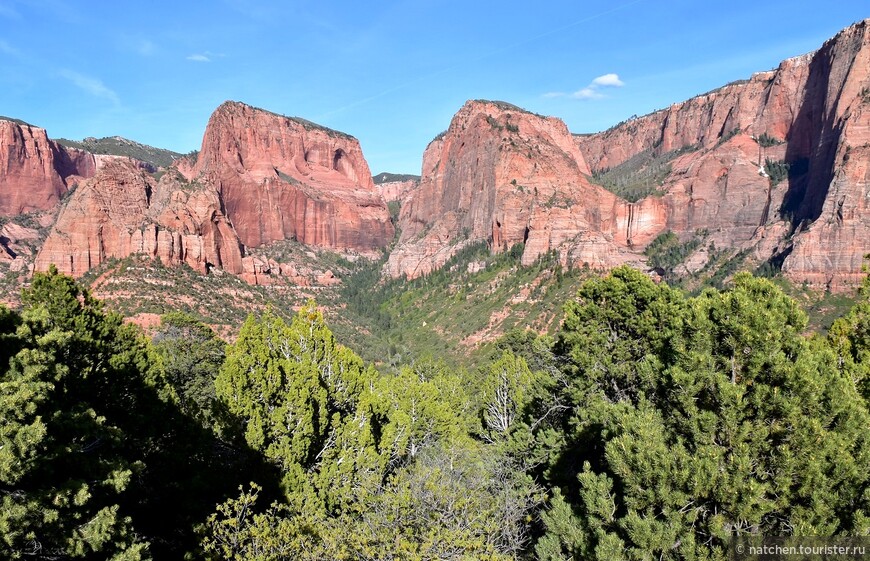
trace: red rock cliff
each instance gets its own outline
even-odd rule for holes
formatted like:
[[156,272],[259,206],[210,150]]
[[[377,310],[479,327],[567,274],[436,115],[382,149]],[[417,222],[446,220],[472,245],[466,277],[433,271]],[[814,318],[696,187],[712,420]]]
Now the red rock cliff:
[[285,239],[295,239],[306,244],[329,248],[370,252],[384,247],[392,240],[393,230],[385,202],[375,189],[367,163],[355,138],[299,119],[291,119],[235,102],[227,102],[220,106],[211,117],[205,133],[201,152],[193,172],[202,181],[214,186],[221,197],[226,213],[244,245],[254,247]]
[[376,185],[378,191],[387,203],[397,201],[401,202],[406,200],[419,185],[419,179],[410,179],[406,180],[384,182]]
[[870,20],[866,20],[843,31],[818,50],[810,63],[806,98],[790,132],[787,154],[788,161],[807,162],[807,172],[791,181],[784,205],[787,212],[792,212],[795,225],[794,243],[784,262],[783,273],[796,280],[835,289],[860,282],[864,275],[861,270],[863,258],[870,250]]
[[35,270],[47,270],[53,263],[60,271],[77,277],[111,258],[123,258],[133,254],[143,254],[159,259],[166,265],[186,264],[203,273],[214,266],[235,273],[242,273],[242,248],[234,231],[221,212],[219,199],[213,191],[198,184],[188,184],[171,170],[158,181],[134,162],[124,158],[105,161],[95,177],[80,184],[63,210],[36,258]]
[[393,230],[384,198],[376,190],[356,139],[304,121],[285,118],[241,104],[227,102],[215,111],[210,121],[197,162],[182,158],[157,180],[141,163],[124,157],[98,156],[96,176],[79,185],[60,215],[36,259],[36,270],[44,270],[54,263],[60,271],[78,276],[110,258],[121,258],[138,253],[157,258],[168,265],[185,263],[202,272],[216,267],[242,276],[252,282],[271,282],[266,275],[277,274],[293,277],[293,267],[261,262],[245,253],[245,248],[291,238],[310,245],[365,253],[380,249],[392,240]]
[[[535,116],[502,103],[469,102],[457,113],[445,135],[431,143],[424,154],[421,184],[401,209],[401,241],[387,264],[387,274],[417,276],[438,267],[468,241],[486,240],[495,251],[525,241],[524,263],[528,263],[545,251],[557,248],[564,262],[606,267],[642,258],[641,251],[661,232],[672,230],[685,239],[702,230],[717,247],[750,251],[756,261],[773,260],[783,263],[783,272],[794,280],[840,289],[861,279],[862,256],[870,250],[868,171],[870,156],[870,49],[867,19],[844,30],[815,52],[786,60],[779,67],[593,135],[572,137],[560,120]],[[655,161],[665,172],[648,187],[659,192],[632,204],[592,184],[590,173],[615,169],[628,175],[651,165]],[[787,177],[769,177],[774,167],[789,165]]]
[[402,236],[386,267],[387,274],[414,278],[439,267],[452,255],[469,242],[485,240],[494,251],[501,251],[518,243],[525,243],[523,262],[528,264],[550,249],[559,249],[563,260],[603,267],[631,258],[614,239],[620,202],[614,195],[589,182],[587,164],[564,123],[557,119],[538,116],[501,102],[470,101],[456,114],[444,136],[433,141],[425,151],[420,185],[402,205],[399,222]]
[[[776,70],[755,74],[749,81],[735,83],[652,114],[623,123],[606,132],[577,138],[577,144],[593,171],[620,166],[642,153],[661,155],[683,148],[660,187],[665,194],[657,199],[651,197],[629,207],[633,212],[658,206],[661,220],[633,226],[629,220],[627,237],[640,246],[666,228],[687,236],[697,229],[708,229],[718,247],[752,248],[759,259],[784,259],[783,270],[791,279],[839,289],[860,280],[862,258],[870,249],[870,219],[868,213],[867,161],[870,156],[870,42],[867,19],[840,32],[815,52],[786,60]],[[758,170],[769,160],[790,165],[788,177],[776,185]]]
[[95,169],[93,155],[76,150],[68,150],[49,139],[44,129],[0,118],[0,216],[10,216],[38,210],[46,210],[57,204],[73,183],[82,177],[93,176]]

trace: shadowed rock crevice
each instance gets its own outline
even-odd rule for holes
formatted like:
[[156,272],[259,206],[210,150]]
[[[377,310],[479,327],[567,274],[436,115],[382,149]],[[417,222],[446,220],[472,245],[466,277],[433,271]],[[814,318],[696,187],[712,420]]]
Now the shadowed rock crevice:
[[842,90],[842,84],[832,83],[832,64],[834,43],[828,43],[812,57],[802,103],[792,125],[787,141],[785,161],[789,166],[788,189],[782,202],[781,215],[790,218],[793,228],[798,228],[802,223],[815,221],[819,217],[833,177],[835,157],[842,133],[842,125],[834,111]]

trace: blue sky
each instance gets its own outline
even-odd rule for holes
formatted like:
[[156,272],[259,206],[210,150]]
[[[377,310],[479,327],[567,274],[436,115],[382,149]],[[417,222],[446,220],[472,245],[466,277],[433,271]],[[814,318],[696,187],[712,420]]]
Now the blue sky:
[[573,132],[600,131],[634,114],[641,115],[776,65],[785,58],[814,50],[840,29],[870,16],[868,1],[733,0],[728,2],[632,0],[582,1],[475,1],[465,0],[273,2],[257,0],[227,0],[208,2],[82,2],[62,0],[0,0],[0,113],[47,128],[51,137],[120,136],[181,152],[198,149],[210,112],[228,98],[282,113],[303,117],[359,137],[372,172],[419,173],[424,148],[468,98],[505,100],[532,111],[562,118]]

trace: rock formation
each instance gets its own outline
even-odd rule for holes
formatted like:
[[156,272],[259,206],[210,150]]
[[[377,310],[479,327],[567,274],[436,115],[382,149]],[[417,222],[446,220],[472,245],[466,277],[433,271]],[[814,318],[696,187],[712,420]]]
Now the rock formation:
[[206,130],[201,151],[193,172],[200,181],[214,186],[243,244],[254,248],[278,240],[295,239],[302,243],[333,249],[372,253],[386,246],[394,235],[384,200],[375,189],[370,172],[357,140],[350,136],[303,120],[284,117],[235,102],[226,102],[213,113]]
[[[523,263],[528,263],[544,252],[556,248],[565,262],[607,267],[642,258],[640,252],[658,235],[669,230],[686,239],[701,231],[718,247],[750,251],[756,262],[779,262],[788,278],[840,290],[861,278],[862,257],[870,250],[868,171],[870,155],[870,19],[845,29],[815,52],[784,61],[777,69],[760,73],[660,111],[624,122],[603,133],[571,137],[560,120],[535,116],[503,103],[469,102],[457,113],[447,132],[425,150],[420,186],[403,206],[400,217],[401,239],[386,267],[387,274],[417,276],[438,267],[468,241],[487,241],[494,251],[524,241]],[[613,170],[625,177],[649,172],[652,161],[664,171],[650,187],[655,193],[634,203],[619,198],[593,184],[596,173]]]
[[33,250],[32,246],[39,241],[39,232],[32,228],[28,228],[12,222],[9,222],[0,227],[0,263],[5,262],[9,262],[11,272],[17,272],[26,266],[26,258],[32,256]]
[[[709,244],[744,254],[755,264],[770,261],[795,281],[840,291],[861,279],[863,257],[870,249],[870,19],[845,29],[813,53],[786,60],[778,67],[593,135],[572,135],[559,119],[538,116],[502,102],[471,101],[459,110],[446,132],[431,142],[423,156],[421,180],[375,186],[356,138],[299,119],[285,117],[232,101],[219,106],[209,121],[199,156],[177,159],[162,177],[133,160],[96,156],[50,142],[43,129],[0,119],[0,216],[50,208],[78,182],[35,262],[39,270],[52,263],[76,276],[108,258],[142,252],[170,264],[185,263],[203,272],[214,266],[241,275],[250,282],[271,283],[280,276],[302,284],[311,276],[292,263],[279,263],[267,252],[247,252],[285,239],[332,250],[375,256],[395,235],[384,199],[401,201],[400,238],[384,269],[388,275],[416,277],[440,267],[457,251],[470,243],[486,242],[495,253],[523,243],[522,263],[529,264],[546,252],[556,251],[564,265],[607,268],[626,262],[644,265],[643,249],[660,234],[670,230],[684,240],[701,235],[706,240],[685,266],[699,269],[707,260]],[[642,197],[620,198],[619,184],[643,184]],[[15,248],[0,239],[0,261],[14,259]]]
[[[709,229],[719,247],[753,248],[758,259],[780,261],[785,274],[792,280],[840,290],[860,280],[863,255],[870,250],[870,218],[868,214],[868,161],[870,141],[870,19],[845,29],[823,45],[818,51],[786,60],[773,71],[758,73],[746,82],[736,83],[621,125],[600,134],[578,138],[578,145],[593,169],[616,167],[643,151],[662,153],[689,146],[696,148],[676,161],[660,189],[666,193],[657,204],[667,207],[665,228],[687,235],[695,229]],[[787,175],[779,183],[758,172],[771,162],[789,166]],[[652,204],[648,198],[640,206]]]
[[46,210],[57,204],[70,187],[82,178],[92,176],[96,168],[93,155],[79,150],[64,148],[49,139],[44,129],[15,121],[0,119],[0,210],[0,216],[12,216],[28,212]]
[[170,265],[185,263],[202,273],[216,267],[240,275],[251,283],[267,284],[279,275],[301,284],[303,275],[292,266],[245,254],[245,249],[287,239],[337,250],[372,253],[388,244],[394,234],[384,199],[377,193],[356,139],[303,121],[285,118],[238,103],[227,102],[212,115],[197,162],[182,157],[157,180],[152,166],[126,157],[96,156],[97,175],[81,183],[63,210],[38,255],[34,268],[44,270],[54,263],[60,271],[78,276],[109,259],[142,253]]
[[564,262],[604,267],[639,259],[620,245],[617,235],[621,203],[617,197],[588,181],[589,168],[563,121],[535,115],[503,102],[470,101],[457,113],[444,136],[434,140],[424,152],[421,184],[402,206],[399,221],[402,236],[386,267],[389,275],[416,277],[441,266],[451,255],[470,242],[486,240],[494,251],[502,251],[518,243],[524,243],[523,264],[530,264],[542,254],[554,249],[558,249]]
[[186,264],[204,273],[214,266],[236,274],[242,272],[242,249],[233,229],[220,210],[220,201],[213,191],[195,184],[186,184],[181,177],[169,172],[158,181],[140,166],[123,157],[112,161],[105,161],[95,177],[81,183],[58,218],[36,259],[35,270],[47,270],[52,263],[63,273],[79,276],[110,258],[123,258],[133,254],[142,254],[159,259],[166,265]]
[[377,189],[387,203],[396,201],[401,202],[409,198],[411,194],[420,185],[420,177],[416,176],[400,175],[386,173],[382,173],[374,177],[374,181]]
[[819,50],[809,64],[807,84],[809,95],[796,118],[789,136],[787,159],[801,166],[801,162],[807,161],[807,172],[791,181],[784,205],[795,225],[794,244],[784,261],[783,271],[790,278],[834,289],[856,284],[864,277],[861,268],[865,256],[870,250],[870,18],[843,31]]

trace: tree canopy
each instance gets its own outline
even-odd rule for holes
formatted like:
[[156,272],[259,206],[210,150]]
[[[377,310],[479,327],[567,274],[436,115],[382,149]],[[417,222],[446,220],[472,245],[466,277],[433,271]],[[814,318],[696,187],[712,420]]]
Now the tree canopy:
[[832,350],[819,338],[805,338],[806,315],[771,282],[739,273],[728,291],[708,290],[693,299],[665,285],[657,285],[637,271],[622,267],[604,279],[588,282],[569,306],[556,348],[571,381],[559,392],[570,407],[559,425],[537,439],[543,445],[550,445],[546,477],[558,485],[550,510],[543,515],[546,532],[535,548],[542,559],[647,559],[724,559],[729,537],[745,535],[865,535],[869,530],[870,418],[853,380],[838,367]]
[[[32,286],[22,294],[25,307],[18,321],[4,321],[4,339],[14,353],[0,372],[0,492],[0,547],[7,558],[87,557],[96,554],[112,559],[137,560],[147,553],[147,544],[135,536],[129,515],[120,508],[121,496],[142,467],[134,443],[125,430],[131,415],[138,411],[136,389],[140,384],[139,373],[147,368],[145,344],[122,324],[120,316],[104,312],[101,305],[71,279],[52,271],[34,276]],[[14,332],[7,331],[17,323]]]
[[0,555],[12,559],[229,559],[238,561],[349,559],[393,560],[470,559],[718,560],[727,558],[731,539],[749,536],[867,536],[870,532],[870,280],[866,281],[857,304],[824,334],[807,334],[807,314],[775,284],[740,272],[725,290],[709,289],[693,297],[625,266],[585,282],[565,308],[561,329],[549,336],[515,329],[493,345],[490,358],[473,371],[459,370],[437,360],[421,360],[381,372],[336,340],[321,310],[310,301],[287,321],[274,309],[250,316],[229,346],[195,317],[168,313],[149,337],[104,308],[83,286],[53,270],[35,275],[18,312],[0,306]]

